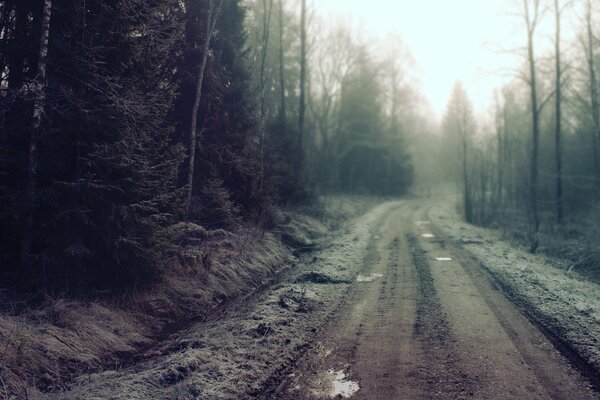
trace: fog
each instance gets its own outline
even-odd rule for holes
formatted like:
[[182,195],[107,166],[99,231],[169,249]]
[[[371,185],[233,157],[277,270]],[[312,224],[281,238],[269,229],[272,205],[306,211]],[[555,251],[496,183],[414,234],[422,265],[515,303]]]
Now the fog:
[[0,0],[0,365],[0,399],[268,399],[361,398],[594,399],[600,389],[600,97],[600,2],[593,0]]

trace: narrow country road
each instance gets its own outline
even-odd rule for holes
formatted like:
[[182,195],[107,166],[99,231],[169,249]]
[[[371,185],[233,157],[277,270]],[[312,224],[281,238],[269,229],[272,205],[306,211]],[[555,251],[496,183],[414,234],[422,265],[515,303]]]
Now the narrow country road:
[[590,399],[599,398],[590,386],[533,324],[527,320],[492,282],[486,272],[463,251],[449,241],[429,219],[427,202],[402,201],[385,215],[371,237],[364,270],[340,308],[339,312],[320,334],[314,349],[297,363],[287,378],[269,398],[296,400],[328,398],[379,399]]

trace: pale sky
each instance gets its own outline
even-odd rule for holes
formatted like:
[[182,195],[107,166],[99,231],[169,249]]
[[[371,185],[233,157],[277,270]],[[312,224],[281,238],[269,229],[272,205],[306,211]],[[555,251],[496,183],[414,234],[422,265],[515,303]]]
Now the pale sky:
[[[370,34],[383,39],[390,32],[401,37],[414,56],[423,94],[427,97],[439,119],[443,114],[453,85],[456,80],[462,81],[478,114],[486,113],[492,103],[493,91],[511,79],[511,71],[519,67],[523,59],[505,50],[522,46],[526,39],[521,29],[522,20],[510,14],[513,0],[313,0],[311,5],[317,14],[325,18],[336,16],[347,18]],[[547,25],[539,37],[539,52],[551,45],[552,17],[550,13],[546,17]],[[566,23],[563,29],[569,30]]]

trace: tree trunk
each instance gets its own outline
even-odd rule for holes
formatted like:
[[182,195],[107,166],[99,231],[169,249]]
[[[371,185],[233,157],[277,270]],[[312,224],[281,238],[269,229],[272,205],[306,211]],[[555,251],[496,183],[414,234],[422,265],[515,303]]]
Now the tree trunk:
[[8,47],[11,43],[10,39],[12,31],[15,29],[14,24],[12,21],[15,7],[12,0],[0,4],[0,29],[2,29],[3,33],[2,37],[0,37],[0,89],[5,87],[6,78],[4,73],[9,63],[8,57],[10,53]]
[[26,56],[27,25],[30,10],[28,2],[21,0],[16,2],[15,10],[15,30],[9,57],[8,62],[9,75],[8,76],[8,87],[11,89],[16,91],[20,89],[24,80],[24,64]]
[[560,48],[561,27],[560,23],[561,13],[559,5],[559,0],[554,0],[556,29],[555,34],[555,115],[555,151],[556,173],[556,223],[561,224],[563,220],[563,200],[562,177],[561,130],[562,117],[561,114],[562,89],[561,78],[561,46]]
[[530,165],[529,217],[529,231],[530,249],[531,253],[536,253],[538,246],[539,217],[538,208],[538,169],[539,147],[539,113],[537,91],[536,68],[536,62],[534,52],[534,34],[538,20],[539,0],[534,0],[535,14],[531,20],[527,0],[523,0],[525,7],[525,13],[528,35],[528,42],[527,49],[530,78],[530,95],[532,119],[532,143]]
[[215,27],[223,0],[211,0],[209,6],[207,13],[206,26],[206,31],[202,50],[203,54],[201,64],[198,71],[196,82],[196,87],[195,100],[192,108],[189,138],[189,152],[187,178],[186,182],[187,190],[185,206],[185,218],[188,219],[191,205],[191,201],[193,193],[193,182],[195,166],[195,159],[198,133],[197,132],[197,126],[198,112],[201,100],[203,83],[210,47],[210,43]]
[[271,16],[273,0],[269,0],[269,5],[267,9],[267,0],[263,0],[263,28],[262,47],[260,73],[260,135],[260,166],[259,189],[260,193],[263,193],[264,179],[265,137],[265,120],[266,116],[265,89],[265,73],[267,50],[269,42]]
[[504,152],[505,150],[503,146],[504,144],[503,131],[504,133],[503,121],[501,114],[501,107],[499,103],[498,97],[496,94],[496,106],[495,115],[496,131],[497,153],[497,170],[496,187],[494,191],[495,195],[492,203],[495,209],[498,210],[502,207],[504,192]]
[[301,0],[301,44],[300,67],[300,86],[299,107],[298,126],[299,130],[297,150],[298,152],[297,156],[298,158],[297,173],[299,177],[302,173],[304,155],[303,144],[306,104],[306,77],[307,73],[306,36],[307,36],[306,29],[306,0]]
[[286,133],[286,125],[287,121],[286,110],[285,87],[285,71],[284,48],[284,37],[283,33],[284,13],[282,0],[279,0],[279,38],[280,42],[279,53],[279,63],[280,85],[280,117],[284,136]]
[[596,188],[600,188],[600,152],[598,147],[600,139],[600,109],[595,62],[594,41],[594,37],[592,21],[592,5],[591,0],[587,0],[586,18],[587,42],[586,56],[588,65],[588,70],[590,82],[590,89],[591,111],[593,123],[593,127],[592,140],[595,184]]
[[26,213],[22,243],[21,256],[21,264],[24,270],[28,270],[31,265],[31,251],[35,205],[37,198],[38,145],[41,122],[45,108],[47,83],[46,78],[47,58],[51,16],[52,0],[44,0],[42,15],[40,34],[39,53],[37,67],[37,73],[34,85],[34,96],[33,111],[30,126],[30,133],[25,198],[26,196]]
[[468,161],[467,157],[468,153],[468,144],[466,138],[466,132],[463,141],[463,154],[462,161],[463,188],[465,220],[470,223],[472,222],[472,211],[471,192],[468,171]]

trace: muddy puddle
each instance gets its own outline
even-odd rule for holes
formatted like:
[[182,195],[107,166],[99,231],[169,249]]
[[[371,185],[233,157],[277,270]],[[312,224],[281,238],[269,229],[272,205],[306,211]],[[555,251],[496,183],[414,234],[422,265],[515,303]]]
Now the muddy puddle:
[[345,372],[341,370],[338,371],[331,369],[319,376],[315,382],[312,391],[315,396],[320,399],[326,399],[341,398],[348,399],[354,396],[360,389],[359,383],[348,379]]

